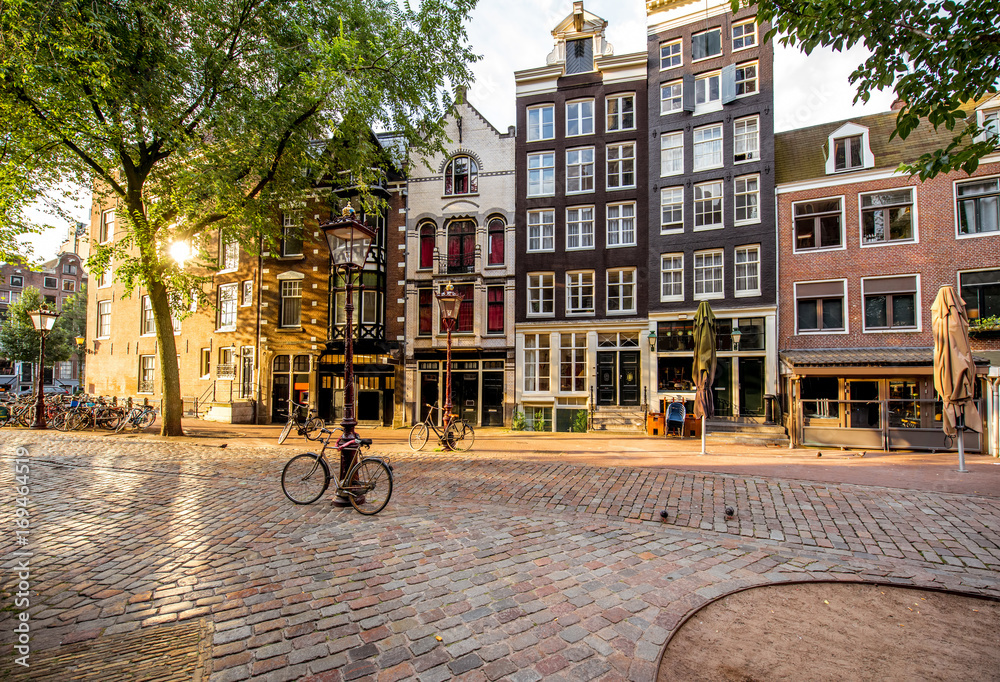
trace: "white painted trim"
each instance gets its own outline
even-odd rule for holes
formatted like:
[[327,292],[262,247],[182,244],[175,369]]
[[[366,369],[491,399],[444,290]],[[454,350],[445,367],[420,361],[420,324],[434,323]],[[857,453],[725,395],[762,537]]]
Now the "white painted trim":
[[955,235],[956,239],[971,239],[987,237],[995,237],[1000,236],[1000,231],[995,231],[962,235],[959,232],[959,223],[958,219],[959,213],[958,207],[957,188],[958,184],[964,184],[983,180],[998,179],[998,184],[1000,184],[1000,174],[977,176],[968,178],[957,179],[953,180],[953,192],[952,207]]
[[[817,253],[846,250],[846,195],[842,195],[812,198],[792,202],[790,207],[791,213],[793,254],[804,254]],[[841,245],[837,247],[822,247],[810,248],[799,250],[797,247],[797,243],[795,231],[795,219],[794,208],[796,204],[801,203],[824,201],[833,199],[839,199],[841,207]]]
[[[832,278],[834,279],[816,280],[806,280],[793,282],[793,302],[794,306],[793,327],[793,336],[834,335],[844,335],[849,334],[850,318],[849,295],[849,286],[846,278]],[[844,329],[833,331],[821,330],[799,331],[797,315],[798,313],[798,300],[797,289],[799,284],[809,284],[829,282],[836,282],[838,281],[843,283],[843,298],[844,304],[843,308],[844,324]]]
[[[825,170],[828,175],[835,175],[854,172],[861,170],[874,168],[875,160],[871,149],[869,128],[851,122],[847,122],[828,136],[827,143],[828,154],[825,164]],[[836,156],[834,143],[836,139],[861,136],[861,158],[862,164],[861,168],[851,168],[840,170],[835,169]]]
[[[857,192],[858,214],[858,228],[859,244],[861,248],[878,248],[919,243],[917,188],[913,185],[873,191],[863,192]],[[864,240],[864,229],[862,197],[866,195],[900,191],[905,189],[911,190],[911,217],[913,237],[908,240],[889,241],[866,244]]]
[[[862,277],[860,281],[861,290],[862,334],[908,333],[917,333],[922,332],[921,273],[900,273],[902,274]],[[915,299],[915,316],[916,326],[912,328],[881,328],[871,330],[867,329],[864,313],[865,309],[865,283],[871,280],[886,279],[915,276],[916,289],[914,293]],[[891,315],[891,311],[887,311],[887,315]]]

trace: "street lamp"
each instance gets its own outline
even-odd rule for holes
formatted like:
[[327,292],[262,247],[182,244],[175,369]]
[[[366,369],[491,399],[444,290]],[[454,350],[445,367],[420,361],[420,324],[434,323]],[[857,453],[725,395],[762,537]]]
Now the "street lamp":
[[734,328],[731,333],[731,338],[733,345],[733,352],[739,352],[739,345],[742,335],[741,331],[737,328]]
[[650,348],[650,352],[652,353],[656,352],[656,347],[657,335],[654,329],[648,334],[648,340]]
[[446,380],[446,388],[444,409],[444,428],[446,433],[451,421],[452,404],[451,359],[452,332],[456,324],[461,304],[464,297],[461,293],[456,292],[452,284],[448,283],[443,292],[437,294],[442,317],[442,323],[447,331]]
[[35,409],[35,419],[30,428],[40,430],[47,429],[45,413],[43,379],[45,350],[45,337],[53,328],[59,313],[46,310],[41,308],[28,313],[34,328],[40,334],[40,351],[37,378],[38,385]]
[[[355,210],[349,206],[343,209],[341,218],[321,226],[327,240],[333,265],[335,270],[344,269],[346,284],[344,366],[344,411],[341,423],[343,432],[337,444],[341,452],[340,479],[345,477],[358,445],[348,446],[346,444],[357,440],[355,410],[353,360],[353,271],[363,269],[373,240],[376,234],[374,229],[357,220]],[[350,501],[339,494],[332,503],[337,506],[350,507]]]

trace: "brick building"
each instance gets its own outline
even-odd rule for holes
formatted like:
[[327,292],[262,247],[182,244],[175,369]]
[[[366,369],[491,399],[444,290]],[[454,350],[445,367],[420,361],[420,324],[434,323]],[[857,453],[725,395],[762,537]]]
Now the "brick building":
[[452,387],[454,412],[478,426],[500,426],[510,423],[514,399],[514,315],[515,289],[514,228],[514,127],[501,134],[461,95],[445,120],[445,150],[426,159],[413,159],[407,184],[406,339],[406,423],[426,418],[429,404],[444,403],[446,337],[435,296],[449,282],[464,296],[452,341]]
[[[896,171],[897,166],[950,141],[950,131],[921,127],[906,140],[888,139],[895,126],[895,111],[781,133],[775,137],[779,231],[781,374],[789,429],[796,442],[813,445],[843,445],[874,448],[890,447],[945,448],[932,378],[931,306],[941,285],[954,285],[965,299],[973,322],[973,348],[985,376],[989,359],[1000,366],[1000,339],[996,332],[974,330],[978,321],[1000,314],[1000,227],[996,211],[1000,193],[1000,153],[987,157],[972,176],[955,172],[924,182]],[[979,382],[981,413],[996,426],[996,383]],[[1000,98],[987,99],[966,107],[981,123],[995,126]],[[980,438],[973,433],[966,438],[969,449],[980,450]]]

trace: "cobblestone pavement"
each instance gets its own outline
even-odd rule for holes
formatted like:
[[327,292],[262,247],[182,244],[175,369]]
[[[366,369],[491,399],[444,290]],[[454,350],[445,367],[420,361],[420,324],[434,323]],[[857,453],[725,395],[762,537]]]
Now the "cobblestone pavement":
[[[269,679],[653,680],[661,647],[686,614],[725,592],[756,585],[802,580],[871,580],[1000,596],[1000,498],[633,467],[606,468],[553,462],[499,460],[438,453],[391,453],[397,485],[387,510],[372,518],[332,507],[329,496],[309,507],[294,506],[280,493],[280,468],[293,451],[117,440],[87,435],[7,432],[0,447],[1,524],[11,538],[14,445],[27,445],[31,461],[32,664],[36,672],[100,650],[108,657],[132,655],[136,680],[157,669],[155,656],[143,656],[155,634],[168,641],[184,623],[203,633],[206,651],[188,656],[210,680]],[[94,679],[93,658],[67,671],[63,679]],[[10,643],[14,620],[0,612],[0,641]],[[11,593],[14,559],[3,559],[3,586]],[[736,507],[735,519],[725,519],[724,505]]]

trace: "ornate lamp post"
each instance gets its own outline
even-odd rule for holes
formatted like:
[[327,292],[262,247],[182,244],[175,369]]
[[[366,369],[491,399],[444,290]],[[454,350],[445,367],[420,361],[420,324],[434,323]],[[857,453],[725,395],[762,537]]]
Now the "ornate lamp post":
[[37,376],[37,398],[35,408],[35,419],[30,428],[40,430],[47,429],[45,414],[43,379],[44,372],[45,340],[46,336],[53,328],[59,313],[54,312],[43,309],[39,309],[28,313],[34,328],[40,334],[40,351]]
[[452,332],[456,324],[461,304],[464,297],[461,293],[456,292],[452,284],[448,283],[443,291],[436,296],[441,310],[441,320],[447,332],[446,377],[446,385],[445,400],[443,408],[444,414],[444,428],[446,432],[451,421],[452,405],[451,359]]
[[731,338],[733,345],[733,351],[738,353],[739,349],[739,345],[742,335],[741,331],[737,328],[734,328],[731,333]]
[[[344,411],[341,423],[343,433],[337,444],[341,448],[340,479],[345,476],[358,446],[345,448],[345,444],[357,440],[355,429],[357,423],[355,412],[353,361],[353,271],[363,269],[373,240],[376,234],[374,229],[357,220],[355,210],[349,206],[343,209],[341,218],[321,226],[327,240],[333,265],[336,270],[344,269],[346,284],[344,367]],[[333,502],[336,506],[350,506],[350,501],[338,495]]]

